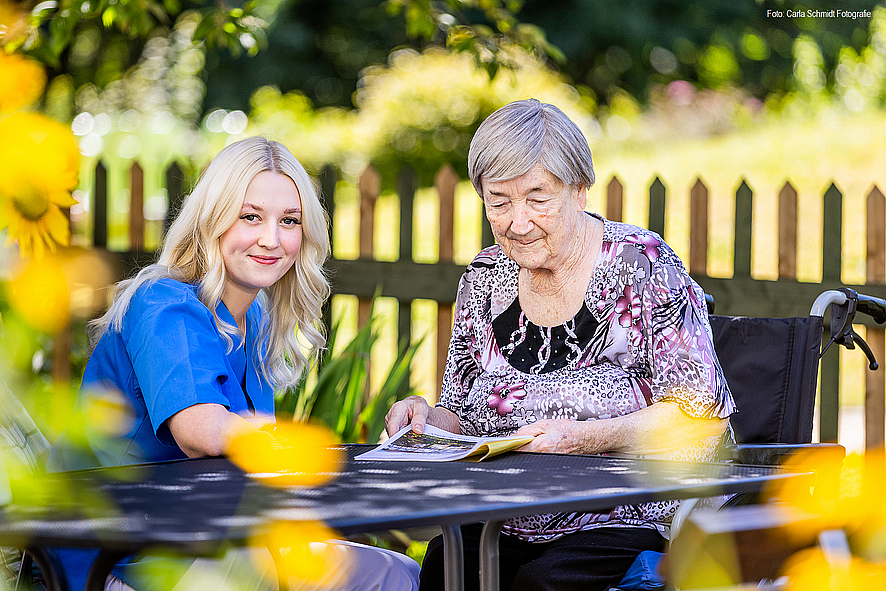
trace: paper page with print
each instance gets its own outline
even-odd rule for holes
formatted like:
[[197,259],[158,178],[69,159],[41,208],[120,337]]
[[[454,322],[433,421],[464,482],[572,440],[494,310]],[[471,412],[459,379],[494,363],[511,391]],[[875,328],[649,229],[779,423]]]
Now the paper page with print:
[[477,437],[455,434],[426,424],[425,432],[420,434],[414,432],[409,425],[405,427],[376,448],[368,452],[358,455],[354,459],[363,460],[416,461],[451,461],[463,459],[482,460],[520,447],[531,441],[535,436]]

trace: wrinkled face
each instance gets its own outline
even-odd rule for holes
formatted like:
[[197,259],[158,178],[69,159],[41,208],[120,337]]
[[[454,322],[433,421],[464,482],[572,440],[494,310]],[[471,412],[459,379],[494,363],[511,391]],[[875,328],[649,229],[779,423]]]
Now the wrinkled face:
[[294,182],[287,176],[269,171],[263,171],[255,176],[248,186],[238,220],[220,237],[220,246],[227,274],[224,299],[227,304],[229,298],[247,298],[250,303],[261,289],[272,286],[293,266],[300,248],[302,237],[302,216],[300,196]]
[[482,181],[485,212],[495,238],[505,254],[523,268],[555,270],[564,260],[577,237],[578,224],[586,203],[586,193],[584,187],[566,187],[555,177],[546,171],[537,167],[523,175],[510,180],[499,182]]

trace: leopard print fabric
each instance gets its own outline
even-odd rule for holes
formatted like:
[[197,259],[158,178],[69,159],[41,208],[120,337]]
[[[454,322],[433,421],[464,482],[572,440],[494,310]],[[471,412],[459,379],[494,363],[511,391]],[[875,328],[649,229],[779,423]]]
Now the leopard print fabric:
[[[627,415],[661,401],[673,402],[691,416],[727,418],[736,409],[714,352],[703,292],[687,273],[681,261],[656,233],[628,224],[604,220],[603,245],[581,310],[562,326],[537,327],[521,312],[517,295],[519,267],[496,246],[482,250],[467,269],[460,282],[454,314],[454,324],[439,405],[457,414],[462,433],[479,436],[509,435],[522,426],[543,419],[595,420]],[[502,531],[529,541],[550,540],[571,532],[603,526],[653,527],[666,536],[677,502],[669,501],[619,507],[607,514],[567,513],[539,515],[508,520]],[[667,455],[669,459],[713,461],[719,437]]]

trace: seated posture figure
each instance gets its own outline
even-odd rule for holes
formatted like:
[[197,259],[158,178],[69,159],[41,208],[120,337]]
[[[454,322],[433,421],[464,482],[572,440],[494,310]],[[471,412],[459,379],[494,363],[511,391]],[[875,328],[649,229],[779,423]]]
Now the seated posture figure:
[[[307,362],[326,342],[317,325],[330,289],[321,267],[329,254],[328,220],[305,169],[282,144],[257,137],[230,144],[213,159],[170,227],[158,261],[116,287],[114,300],[106,314],[91,324],[94,349],[86,368],[73,423],[62,435],[50,454],[48,469],[56,471],[224,454],[231,435],[274,422],[274,391],[296,385]],[[349,589],[413,589],[419,566],[404,556],[354,544],[339,543],[355,563]],[[89,423],[89,409],[100,397],[119,395],[133,419],[121,435]],[[81,589],[95,552],[60,548],[58,553],[71,587]],[[126,568],[118,567],[108,579],[107,588],[151,587],[151,581],[134,581]],[[276,581],[253,576],[255,588],[276,588]],[[230,565],[218,567],[219,572],[243,571]],[[234,572],[242,589],[244,572]],[[236,564],[249,568],[249,562],[241,558]],[[206,570],[204,560],[194,565]]]
[[[678,258],[656,233],[585,212],[586,192],[594,181],[591,153],[581,130],[556,107],[528,99],[502,107],[482,123],[471,142],[468,161],[470,178],[482,201],[497,244],[481,251],[465,271],[458,288],[452,334],[440,401],[433,409],[419,396],[396,403],[387,414],[387,432],[393,433],[409,423],[419,433],[427,423],[453,432],[479,436],[530,434],[536,437],[523,451],[590,454],[610,452],[691,460],[712,460],[735,406],[714,353],[703,293]],[[676,505],[673,500],[617,508],[605,514],[564,513],[515,518],[505,523],[500,540],[501,589],[506,590],[602,590],[618,583],[641,550],[662,550]],[[430,543],[419,580],[421,590],[441,589],[442,549],[439,537]],[[467,590],[477,589],[479,525],[464,527]]]

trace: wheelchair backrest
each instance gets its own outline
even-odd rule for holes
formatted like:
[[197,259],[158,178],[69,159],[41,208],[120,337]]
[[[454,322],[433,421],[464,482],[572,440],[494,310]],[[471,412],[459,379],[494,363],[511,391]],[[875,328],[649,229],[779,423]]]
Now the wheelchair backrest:
[[730,418],[738,443],[811,443],[822,330],[822,319],[816,316],[788,318],[763,318],[733,317],[710,315],[715,350],[739,411]]

